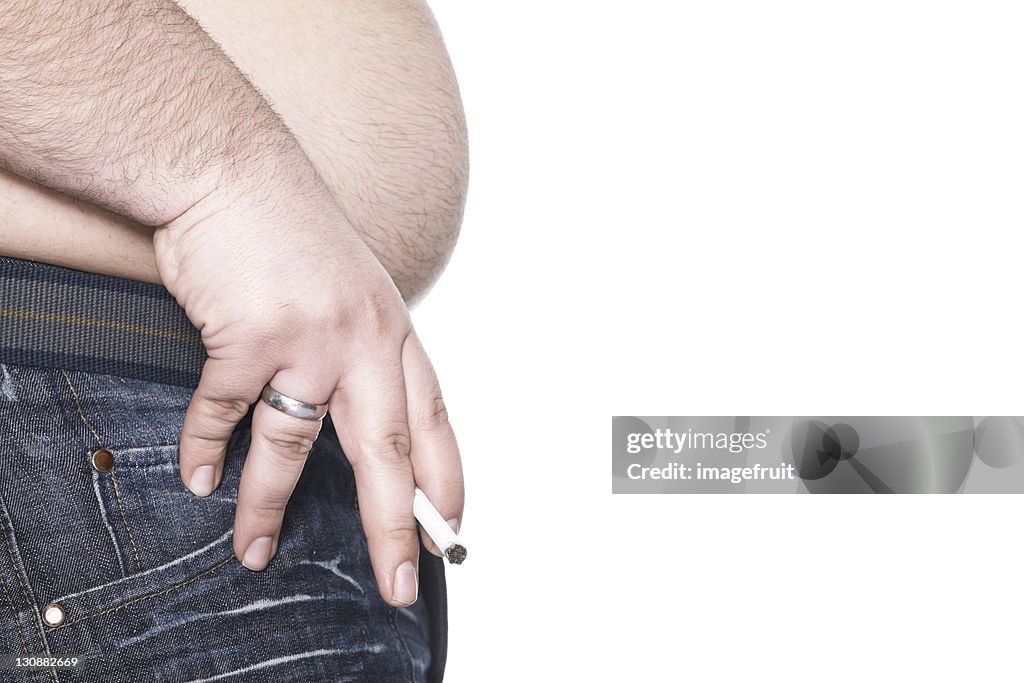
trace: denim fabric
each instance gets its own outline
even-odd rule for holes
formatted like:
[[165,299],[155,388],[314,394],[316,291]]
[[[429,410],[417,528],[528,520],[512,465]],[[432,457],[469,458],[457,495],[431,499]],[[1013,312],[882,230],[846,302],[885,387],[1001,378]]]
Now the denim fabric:
[[[358,512],[352,472],[327,418],[287,509],[278,553],[264,572],[248,571],[232,553],[232,530],[239,479],[250,436],[247,421],[232,436],[222,484],[209,498],[194,497],[179,480],[177,443],[191,389],[138,380],[50,368],[0,364],[0,591],[0,653],[88,657],[78,668],[0,671],[0,681],[25,681],[425,681],[430,663],[429,616],[422,599],[408,609],[393,609],[379,597]],[[91,454],[101,446],[113,453],[114,467],[109,473],[94,469]],[[67,613],[63,624],[50,627],[41,617],[49,603],[59,603]]]

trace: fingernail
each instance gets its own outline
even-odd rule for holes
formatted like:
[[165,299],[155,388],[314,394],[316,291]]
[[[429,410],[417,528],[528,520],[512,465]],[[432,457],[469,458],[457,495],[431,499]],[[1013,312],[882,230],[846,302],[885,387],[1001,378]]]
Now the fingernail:
[[214,489],[215,468],[211,465],[205,465],[197,468],[194,472],[189,483],[189,488],[195,495],[204,497],[210,495]]
[[394,580],[393,601],[400,603],[404,606],[410,605],[416,601],[418,593],[418,580],[415,567],[411,561],[406,561],[397,569]]
[[265,568],[269,562],[272,545],[272,538],[269,536],[262,536],[251,542],[245,553],[242,563],[250,570],[259,571]]
[[460,527],[460,521],[458,518],[455,518],[447,520],[448,525],[452,528],[455,533],[458,534]]

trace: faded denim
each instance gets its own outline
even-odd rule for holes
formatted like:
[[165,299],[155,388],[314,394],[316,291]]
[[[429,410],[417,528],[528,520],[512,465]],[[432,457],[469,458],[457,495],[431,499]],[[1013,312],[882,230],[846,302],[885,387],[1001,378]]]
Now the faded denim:
[[[192,495],[179,480],[177,444],[191,389],[115,376],[5,364],[0,367],[0,523],[0,653],[89,657],[79,668],[0,671],[1,681],[197,682],[202,681],[426,681],[430,662],[428,615],[422,598],[410,608],[393,609],[379,597],[357,508],[353,474],[327,418],[287,509],[278,553],[264,572],[248,571],[232,553],[232,530],[239,479],[250,436],[247,419],[232,436],[222,483],[208,499]],[[41,615],[48,603],[60,603],[67,615],[62,625],[48,626]],[[93,468],[91,454],[102,446],[114,454],[111,473]]]

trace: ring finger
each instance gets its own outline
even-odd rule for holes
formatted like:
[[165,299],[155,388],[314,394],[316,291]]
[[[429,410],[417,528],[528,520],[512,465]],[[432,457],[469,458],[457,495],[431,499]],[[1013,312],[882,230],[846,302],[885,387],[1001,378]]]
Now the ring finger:
[[[321,420],[305,419],[284,413],[260,400],[254,409],[251,442],[240,480],[234,530],[234,551],[247,568],[258,571],[264,569],[276,552],[286,506],[299,479],[309,452],[321,428]],[[279,372],[271,382],[272,387],[286,396],[309,402],[319,403],[330,394],[330,389],[317,387],[314,383],[301,381],[291,373]]]

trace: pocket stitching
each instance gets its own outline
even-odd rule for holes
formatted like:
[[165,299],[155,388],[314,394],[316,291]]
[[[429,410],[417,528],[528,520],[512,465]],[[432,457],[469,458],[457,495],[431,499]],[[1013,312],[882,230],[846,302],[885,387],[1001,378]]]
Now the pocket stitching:
[[[38,619],[39,613],[32,598],[30,597],[27,583],[27,577],[23,577],[23,566],[16,558],[16,554],[14,546],[17,542],[13,535],[13,527],[11,527],[11,537],[9,538],[5,529],[0,529],[3,533],[4,542],[11,561],[13,570],[18,579],[23,596],[27,604],[33,607],[35,613]],[[41,627],[36,633],[43,653],[50,654],[45,640],[45,634]],[[6,508],[3,503],[2,498],[0,498],[0,519],[11,520]],[[34,625],[38,626],[42,623],[41,620]],[[56,672],[53,668],[54,677],[56,680]]]
[[19,639],[23,649],[23,651],[26,655],[30,654],[27,643],[25,639],[20,618],[12,597],[7,585],[6,581],[1,574],[0,577],[0,582],[2,585],[14,618],[16,623]]
[[[141,562],[136,542],[126,515],[115,472],[111,469],[110,474],[118,504],[119,510],[132,546],[133,556],[137,570],[142,571]],[[68,372],[63,369],[61,371],[70,389],[74,399],[78,414],[94,438],[101,449],[106,448],[101,438],[86,415],[78,392]]]
[[55,627],[50,628],[47,632],[53,632],[84,621],[90,619],[117,611],[136,603],[172,592],[219,569],[229,562],[234,557],[233,553],[226,558],[200,573],[171,586],[158,591],[133,598],[122,603],[106,609],[79,617]]
[[137,570],[141,572],[142,568],[138,548],[125,512],[125,507],[121,498],[120,489],[116,475],[112,469],[110,474],[122,519],[129,537],[132,546],[133,554]]
[[[143,453],[155,451],[164,451],[172,449],[176,449],[180,446],[177,442],[172,444],[161,444],[126,447],[120,447],[114,446],[110,447],[112,451],[124,455],[129,454]],[[131,464],[138,464],[136,463],[128,463]]]

